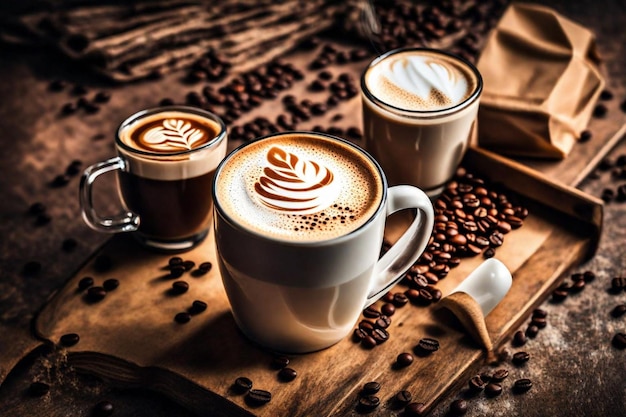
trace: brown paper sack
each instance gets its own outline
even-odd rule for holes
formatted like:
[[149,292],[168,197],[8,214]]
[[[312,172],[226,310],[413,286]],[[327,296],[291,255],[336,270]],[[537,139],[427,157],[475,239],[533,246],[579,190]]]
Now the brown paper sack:
[[598,69],[599,59],[595,49],[594,36],[590,31],[561,16],[549,8],[533,5],[515,3],[508,8],[498,25],[490,35],[477,66],[483,77],[484,87],[478,115],[479,146],[510,155],[560,159],[566,156],[587,125],[598,97],[604,86],[604,81]]

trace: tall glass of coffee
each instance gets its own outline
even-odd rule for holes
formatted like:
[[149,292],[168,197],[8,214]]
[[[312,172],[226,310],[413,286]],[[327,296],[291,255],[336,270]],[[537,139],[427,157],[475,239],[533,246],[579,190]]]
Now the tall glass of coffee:
[[437,50],[420,48],[404,48],[391,51],[373,60],[362,74],[361,80],[364,133],[366,140],[366,148],[381,164],[391,184],[412,184],[422,189],[431,197],[437,196],[443,189],[446,182],[451,179],[469,144],[473,125],[476,119],[482,87],[482,76],[471,63],[457,56]]
[[[362,310],[382,296],[418,258],[429,241],[433,226],[433,209],[429,198],[418,188],[406,185],[388,188],[384,173],[374,159],[360,148],[339,138],[312,132],[287,132],[269,136],[245,144],[226,157],[216,172],[213,189],[215,206],[214,222],[216,244],[221,275],[235,320],[244,334],[261,345],[283,352],[307,352],[325,348],[337,342],[350,333]],[[390,214],[403,209],[418,211],[417,215],[398,241],[379,259],[386,219]]]
[[[131,231],[144,246],[165,251],[181,251],[190,249],[205,238],[209,230],[212,212],[211,185],[216,168],[225,155],[227,147],[227,137],[225,125],[218,116],[201,109],[182,106],[167,106],[140,111],[124,121],[116,132],[115,144],[118,156],[91,166],[84,171],[80,186],[80,199],[82,215],[86,223],[95,230],[112,233]],[[119,194],[124,210],[120,215],[112,217],[101,217],[96,211],[92,202],[92,185],[98,176],[111,171],[117,172]]]

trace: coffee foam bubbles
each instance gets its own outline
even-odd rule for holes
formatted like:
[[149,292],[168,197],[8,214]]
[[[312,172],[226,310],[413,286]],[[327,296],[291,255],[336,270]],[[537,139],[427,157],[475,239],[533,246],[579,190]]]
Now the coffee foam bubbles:
[[229,217],[251,231],[281,239],[297,241],[318,241],[338,237],[358,228],[370,219],[379,207],[382,196],[382,180],[375,164],[346,144],[327,138],[305,133],[298,133],[265,139],[251,143],[230,156],[219,172],[216,181],[216,202]]
[[366,78],[366,85],[370,92],[378,99],[385,103],[402,109],[416,111],[433,111],[446,109],[454,106],[469,98],[476,88],[477,82],[470,69],[466,67],[460,62],[446,55],[427,51],[417,51],[403,52],[391,55],[378,62],[367,71]]
[[118,151],[128,162],[130,172],[145,178],[164,180],[176,180],[195,177],[205,174],[215,169],[226,153],[227,145],[226,134],[221,140],[215,141],[220,134],[222,127],[218,122],[195,114],[181,111],[165,111],[142,118],[120,128],[118,135],[118,141],[140,153],[135,153],[118,145]]

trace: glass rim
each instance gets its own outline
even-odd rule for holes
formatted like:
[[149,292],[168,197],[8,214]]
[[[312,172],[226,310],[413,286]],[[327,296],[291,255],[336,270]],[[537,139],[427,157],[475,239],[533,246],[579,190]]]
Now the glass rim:
[[[222,119],[217,115],[206,110],[200,108],[182,105],[171,105],[167,106],[161,106],[148,108],[137,112],[127,117],[119,126],[116,131],[115,138],[116,146],[129,153],[157,159],[162,159],[187,155],[211,148],[225,139],[227,134],[226,126]],[[206,143],[198,147],[181,151],[171,152],[166,153],[143,150],[132,147],[128,145],[121,140],[121,132],[126,128],[139,120],[152,115],[164,112],[171,112],[190,113],[211,120],[219,125],[220,129],[219,133],[213,138]]]
[[[373,59],[366,67],[361,76],[361,89],[363,94],[368,100],[382,108],[395,114],[403,115],[415,118],[432,118],[459,112],[470,106],[475,101],[480,97],[483,89],[483,80],[481,75],[476,66],[464,58],[453,53],[433,48],[421,47],[401,47],[386,52]],[[433,110],[413,110],[401,108],[388,103],[376,97],[367,87],[366,76],[370,69],[388,57],[396,54],[411,51],[423,51],[446,56],[457,60],[467,67],[476,76],[476,86],[470,95],[462,101],[452,106],[441,109]]]

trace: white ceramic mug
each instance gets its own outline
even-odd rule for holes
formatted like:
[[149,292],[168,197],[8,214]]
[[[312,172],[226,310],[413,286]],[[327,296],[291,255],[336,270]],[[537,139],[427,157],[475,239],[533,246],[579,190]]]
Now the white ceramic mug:
[[[243,145],[227,156],[217,169],[213,187],[215,236],[221,274],[236,323],[250,339],[273,350],[287,352],[309,352],[332,346],[350,333],[362,310],[377,300],[397,283],[426,247],[432,232],[434,217],[432,205],[427,195],[416,187],[404,185],[388,188],[384,174],[375,160],[359,147],[336,137],[312,132],[287,132],[269,136]],[[399,240],[379,259],[387,217],[398,210],[417,210],[417,215]],[[350,212],[345,216],[337,214],[337,210]],[[281,194],[281,186],[292,193]],[[354,208],[345,204],[349,199]],[[311,209],[311,201],[318,205]]]

